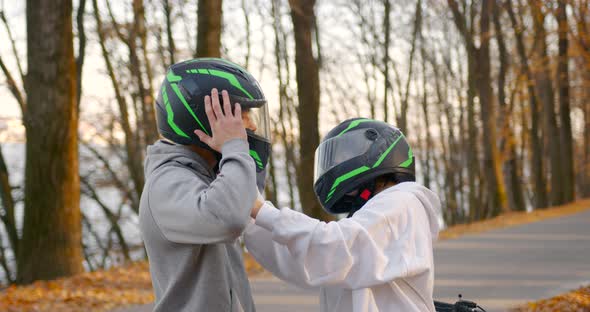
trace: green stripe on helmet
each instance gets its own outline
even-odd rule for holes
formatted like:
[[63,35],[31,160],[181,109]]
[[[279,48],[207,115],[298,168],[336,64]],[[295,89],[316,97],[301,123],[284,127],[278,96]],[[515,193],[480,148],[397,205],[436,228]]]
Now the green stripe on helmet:
[[347,173],[337,178],[331,188],[331,190],[326,199],[325,202],[329,201],[333,195],[338,185],[344,181],[349,179],[370,169],[370,168],[366,166],[362,166]]
[[163,88],[162,93],[163,99],[164,101],[167,114],[167,121],[169,125],[177,135],[187,138],[189,138],[189,136],[185,133],[175,124],[174,119],[174,113],[169,102],[166,90],[164,89]]
[[245,90],[239,82],[235,75],[232,74],[224,71],[212,69],[196,69],[198,70],[193,70],[187,71],[188,73],[199,74],[207,74],[222,78],[228,80],[229,83],[241,91],[250,99],[254,99],[252,95],[246,90]]
[[409,150],[408,151],[408,159],[402,163],[401,162],[400,167],[406,168],[410,166],[412,164],[413,160],[413,154],[412,150],[410,146],[408,146]]
[[171,70],[169,70],[166,77],[169,82],[172,83],[177,82],[183,79],[182,78],[182,77],[178,75],[175,75],[173,71]]
[[348,127],[338,134],[336,137],[340,136],[351,129],[359,125],[360,123],[368,121],[374,121],[371,119],[359,119],[351,122]]
[[385,158],[391,151],[403,136],[403,135],[400,134],[399,136],[388,148],[379,158],[372,168],[375,168],[381,164],[381,163]]
[[229,83],[241,91],[248,96],[249,99],[254,99],[252,95],[243,88],[235,76],[236,75],[219,70],[210,69],[209,72],[211,75],[226,79],[230,82]]
[[256,151],[252,150],[249,150],[249,152],[250,156],[254,159],[259,168],[263,168],[262,160],[261,160],[259,155]]
[[197,122],[200,126],[203,131],[208,135],[210,135],[207,130],[195,114],[186,101],[184,97],[180,91],[176,83],[171,83],[171,86],[173,90],[185,107]]

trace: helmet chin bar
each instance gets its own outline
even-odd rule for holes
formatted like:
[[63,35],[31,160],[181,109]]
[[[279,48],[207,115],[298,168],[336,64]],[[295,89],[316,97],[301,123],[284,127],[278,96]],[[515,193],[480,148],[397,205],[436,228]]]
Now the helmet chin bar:
[[246,131],[248,136],[247,140],[249,144],[249,154],[253,159],[255,163],[256,171],[258,173],[265,170],[271,151],[271,142],[255,134],[251,131],[247,129]]
[[[340,200],[334,204],[334,210],[336,210],[344,212],[348,212],[347,218],[352,217],[354,213],[361,209],[375,194],[376,185],[374,180],[373,180],[359,186],[359,188],[342,196]],[[351,193],[355,195],[347,195]]]

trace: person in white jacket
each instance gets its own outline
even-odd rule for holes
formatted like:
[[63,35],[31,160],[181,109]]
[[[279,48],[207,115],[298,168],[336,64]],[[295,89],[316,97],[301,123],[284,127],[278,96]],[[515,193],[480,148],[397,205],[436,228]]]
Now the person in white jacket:
[[439,227],[440,201],[435,193],[415,182],[414,156],[411,149],[400,130],[383,122],[358,118],[345,121],[329,132],[316,151],[314,189],[323,208],[332,214],[349,213],[348,218],[325,223],[288,208],[278,210],[269,202],[257,201],[250,215],[256,220],[249,225],[244,234],[246,248],[262,266],[284,281],[303,287],[319,288],[321,311],[435,311],[433,300],[434,267],[432,242],[437,238]]

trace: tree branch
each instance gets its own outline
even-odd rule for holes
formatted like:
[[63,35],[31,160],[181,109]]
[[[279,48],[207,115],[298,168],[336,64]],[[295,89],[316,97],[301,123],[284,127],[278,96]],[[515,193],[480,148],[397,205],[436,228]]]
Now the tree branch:
[[5,75],[7,80],[8,88],[15,98],[21,109],[21,114],[24,116],[26,112],[26,106],[25,99],[22,93],[16,84],[11,73],[5,65],[3,61],[1,55],[0,57],[0,67]]
[[4,13],[4,11],[0,11],[0,18],[2,21],[6,29],[11,46],[16,62],[20,76],[21,80],[24,86],[24,72],[23,72],[21,63],[19,55],[18,55],[16,46],[14,38],[13,38],[11,30],[8,24],[8,22]]
[[78,55],[76,59],[77,87],[77,93],[76,91],[77,99],[77,106],[78,112],[80,107],[80,102],[82,90],[82,70],[84,62],[85,57],[86,39],[86,35],[84,27],[84,19],[86,0],[80,0],[79,6],[77,11],[76,22],[77,23],[79,40]]
[[84,187],[83,191],[82,189],[83,194],[94,200],[101,208],[106,217],[109,221],[114,232],[121,246],[123,254],[126,260],[130,260],[129,250],[128,246],[122,231],[118,223],[119,219],[119,216],[114,214],[106,205],[101,199],[94,188],[91,183],[89,183],[86,177],[81,177],[81,181]]
[[16,221],[14,211],[15,202],[11,191],[12,189],[9,180],[9,175],[0,145],[0,197],[4,213],[0,215],[0,218],[4,224],[9,240],[9,242],[15,255],[18,254],[19,239],[16,225]]

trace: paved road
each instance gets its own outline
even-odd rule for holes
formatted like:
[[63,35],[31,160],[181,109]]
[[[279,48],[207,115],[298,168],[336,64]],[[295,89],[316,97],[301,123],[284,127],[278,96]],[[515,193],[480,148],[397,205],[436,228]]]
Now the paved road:
[[[483,234],[471,235],[462,238],[440,242],[435,245],[435,299],[445,301],[454,301],[460,292],[465,299],[476,301],[488,311],[505,311],[510,307],[524,302],[553,296],[590,283],[590,210],[578,214],[510,228],[491,231]],[[258,278],[252,280],[252,287],[258,312],[299,312],[318,311],[319,300],[314,292],[298,289],[273,278]],[[150,311],[150,305],[118,311],[133,312]]]
[[519,303],[553,296],[590,283],[590,210],[575,215],[514,227],[491,231],[483,234],[466,236],[462,238],[439,242],[435,248],[435,297],[449,301],[461,292],[466,299],[473,299],[489,311],[502,311],[509,307]]

